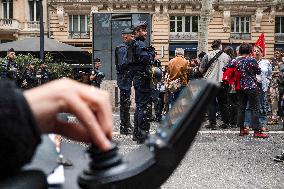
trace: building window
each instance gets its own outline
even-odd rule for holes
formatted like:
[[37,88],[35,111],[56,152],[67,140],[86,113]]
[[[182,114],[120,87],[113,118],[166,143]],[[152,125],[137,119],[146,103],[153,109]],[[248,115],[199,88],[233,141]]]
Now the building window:
[[231,26],[231,32],[234,33],[250,33],[250,17],[232,17]]
[[71,38],[89,38],[90,28],[90,16],[88,15],[69,15],[69,34]]
[[170,19],[170,32],[173,33],[185,33],[194,32],[198,32],[198,16],[171,16]]
[[40,1],[38,0],[29,0],[29,5],[30,17],[30,21],[39,21],[40,17]]
[[275,33],[284,33],[284,17],[275,17]]
[[3,18],[5,19],[9,19],[13,18],[13,0],[2,0],[3,6]]

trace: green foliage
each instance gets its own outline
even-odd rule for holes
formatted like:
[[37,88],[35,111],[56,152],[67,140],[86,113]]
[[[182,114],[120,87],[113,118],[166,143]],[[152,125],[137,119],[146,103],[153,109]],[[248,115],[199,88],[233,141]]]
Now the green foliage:
[[[64,77],[69,77],[72,71],[72,70],[71,66],[64,62],[58,62],[54,60],[52,56],[48,53],[45,56],[45,63],[47,67],[46,68],[47,70],[50,74],[51,79],[56,79]],[[30,63],[34,63],[35,65],[35,70],[38,70],[41,64],[41,60],[35,57],[34,55],[30,54],[22,55],[24,54],[19,54],[16,59],[15,62],[16,62],[18,66],[18,70],[20,74],[23,73],[24,73],[25,69],[29,62]]]

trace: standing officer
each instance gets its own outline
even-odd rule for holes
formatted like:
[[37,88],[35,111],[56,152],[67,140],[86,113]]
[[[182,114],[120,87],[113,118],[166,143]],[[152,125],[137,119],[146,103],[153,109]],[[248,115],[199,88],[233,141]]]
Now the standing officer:
[[21,88],[26,89],[30,89],[37,86],[37,81],[35,68],[35,64],[33,62],[29,62],[31,63],[28,63],[24,72],[23,75],[22,81]]
[[98,58],[97,57],[94,61],[93,66],[93,70],[92,68],[91,74],[89,78],[90,80],[90,84],[96,87],[100,88],[100,85],[105,77],[105,74],[104,73],[100,71],[101,65],[102,67],[101,60]]
[[154,59],[155,53],[152,48],[146,47],[145,41],[147,34],[147,24],[144,20],[144,22],[139,22],[134,24],[133,29],[134,38],[135,38],[128,49],[128,53],[127,57],[130,71],[133,76],[133,81],[135,92],[135,98],[136,108],[134,116],[134,125],[133,140],[139,143],[143,143],[148,135],[150,127],[151,109],[151,75],[146,71],[150,68],[151,63]]
[[130,99],[131,91],[133,76],[130,74],[129,67],[127,59],[127,54],[128,48],[133,40],[133,30],[128,28],[127,28],[122,31],[122,37],[123,43],[117,46],[115,50],[115,62],[117,73],[117,83],[120,90],[120,121],[121,119],[120,128],[120,134],[126,134],[124,135],[132,134],[133,130],[131,125],[130,122],[130,106],[131,102]]
[[42,63],[44,64],[41,64],[39,69],[36,74],[37,82],[38,80],[38,85],[40,85],[48,82],[50,78],[48,71],[46,69],[46,64]]
[[15,61],[16,57],[15,52],[13,48],[12,48],[7,51],[7,58],[1,65],[1,79],[8,79],[12,80],[16,82],[18,82],[18,69],[17,65]]

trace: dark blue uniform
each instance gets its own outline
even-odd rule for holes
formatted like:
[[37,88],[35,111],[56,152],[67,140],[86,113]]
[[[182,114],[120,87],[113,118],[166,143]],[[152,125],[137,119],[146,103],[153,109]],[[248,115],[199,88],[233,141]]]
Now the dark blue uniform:
[[134,116],[134,128],[133,139],[139,142],[143,142],[146,138],[150,128],[151,110],[151,96],[152,92],[151,85],[151,76],[147,73],[147,69],[153,60],[155,55],[153,51],[149,51],[146,46],[144,42],[136,38],[132,43],[133,53],[133,60],[129,64],[130,71],[133,76],[133,81],[135,92],[135,98],[136,108]]
[[129,134],[133,131],[132,130],[130,122],[130,107],[131,101],[130,101],[132,82],[133,78],[129,70],[128,66],[127,57],[128,45],[124,43],[116,47],[115,52],[115,59],[117,74],[117,83],[120,90],[120,117],[121,121],[120,126],[120,133],[123,134]]

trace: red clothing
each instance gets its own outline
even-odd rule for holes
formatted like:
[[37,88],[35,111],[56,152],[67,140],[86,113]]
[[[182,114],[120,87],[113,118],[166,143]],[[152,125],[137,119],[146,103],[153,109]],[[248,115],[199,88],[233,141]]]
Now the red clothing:
[[239,72],[238,72],[236,68],[226,68],[225,72],[224,70],[222,81],[225,83],[230,85],[234,84],[235,86],[235,90],[240,90],[240,82],[241,76]]

